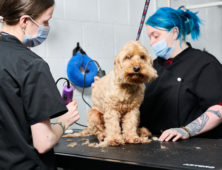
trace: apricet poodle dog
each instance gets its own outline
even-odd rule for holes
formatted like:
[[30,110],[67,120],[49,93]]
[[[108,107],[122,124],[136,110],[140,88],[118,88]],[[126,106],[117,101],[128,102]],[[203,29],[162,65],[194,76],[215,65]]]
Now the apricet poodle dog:
[[87,120],[89,126],[79,133],[65,135],[64,137],[72,137],[83,136],[96,135],[100,142],[97,146],[114,146],[129,143],[145,143],[150,141],[146,136],[152,134],[145,128],[138,128],[140,113],[139,108],[144,98],[145,82],[151,81],[157,77],[157,72],[152,66],[153,62],[152,58],[149,54],[144,46],[143,47],[139,41],[131,41],[125,44],[119,53],[116,57],[115,56],[113,71],[96,82],[95,86],[92,90],[92,98],[93,106],[89,111]]

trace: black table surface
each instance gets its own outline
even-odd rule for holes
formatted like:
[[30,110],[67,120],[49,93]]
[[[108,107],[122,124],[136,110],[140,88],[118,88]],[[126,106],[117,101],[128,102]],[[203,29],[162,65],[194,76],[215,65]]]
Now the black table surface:
[[[62,167],[70,169],[81,166],[81,169],[88,167],[99,169],[141,169],[217,169],[222,170],[222,139],[191,138],[191,139],[175,142],[161,142],[152,140],[150,143],[144,144],[127,144],[122,146],[112,147],[103,147],[98,148],[90,147],[87,145],[81,145],[85,142],[84,139],[88,139],[92,142],[97,142],[96,138],[93,136],[89,137],[81,138],[62,138],[59,142],[55,147],[55,153],[57,159],[58,167]],[[66,145],[76,141],[77,145],[73,147],[69,147]],[[73,141],[67,141],[67,139],[71,139]]]

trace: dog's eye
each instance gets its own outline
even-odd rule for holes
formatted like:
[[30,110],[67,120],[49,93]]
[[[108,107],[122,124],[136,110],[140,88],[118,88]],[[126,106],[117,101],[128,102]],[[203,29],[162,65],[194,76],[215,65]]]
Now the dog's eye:
[[141,57],[141,59],[145,59],[145,56],[143,55],[139,57]]
[[124,58],[129,59],[131,59],[131,57],[132,56],[128,55]]

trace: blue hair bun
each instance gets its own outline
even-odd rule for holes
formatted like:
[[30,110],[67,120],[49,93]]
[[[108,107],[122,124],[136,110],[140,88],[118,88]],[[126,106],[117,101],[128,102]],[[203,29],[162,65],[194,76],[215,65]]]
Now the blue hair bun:
[[200,29],[201,19],[196,15],[198,14],[186,9],[184,10],[183,10],[180,8],[176,10],[172,8],[168,7],[161,7],[151,16],[150,16],[146,22],[146,25],[149,25],[153,27],[161,30],[165,30],[169,31],[173,28],[177,26],[179,30],[179,34],[177,38],[181,40],[186,40],[186,36],[190,34],[191,34],[191,38],[194,40],[198,39],[200,35]]
[[200,27],[201,21],[199,17],[197,16],[197,12],[193,12],[187,9],[183,10],[180,8],[177,9],[177,10],[181,15],[184,19],[183,18],[184,24],[184,34],[186,35],[191,34],[191,38],[194,40],[198,39],[198,38],[200,35]]
[[90,60],[93,60],[90,57],[85,54],[83,54],[79,52],[78,52],[74,55],[73,55],[69,62],[67,66],[67,74],[70,81],[75,85],[79,87],[83,87],[84,84],[84,87],[90,87],[93,82],[94,82],[94,78],[97,74],[98,69],[95,63],[94,62],[90,62],[87,67],[85,78],[85,85],[84,82],[84,73],[81,72],[81,69],[85,70],[85,68],[87,64]]

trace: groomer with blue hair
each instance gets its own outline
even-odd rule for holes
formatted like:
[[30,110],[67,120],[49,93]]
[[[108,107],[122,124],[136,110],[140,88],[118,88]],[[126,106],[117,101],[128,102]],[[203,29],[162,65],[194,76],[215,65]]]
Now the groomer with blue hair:
[[192,40],[197,40],[200,35],[200,25],[201,21],[197,15],[197,14],[185,9],[177,9],[177,10],[167,7],[161,7],[146,21],[148,35],[150,39],[150,43],[157,57],[154,61],[154,66],[158,73],[158,78],[152,82],[146,85],[146,89],[144,101],[141,107],[141,126],[146,126],[153,134],[160,135],[159,140],[162,141],[176,141],[179,139],[187,139],[194,136],[213,138],[222,138],[222,66],[214,56],[206,52],[194,48],[188,43],[186,41],[187,36],[190,35]]

